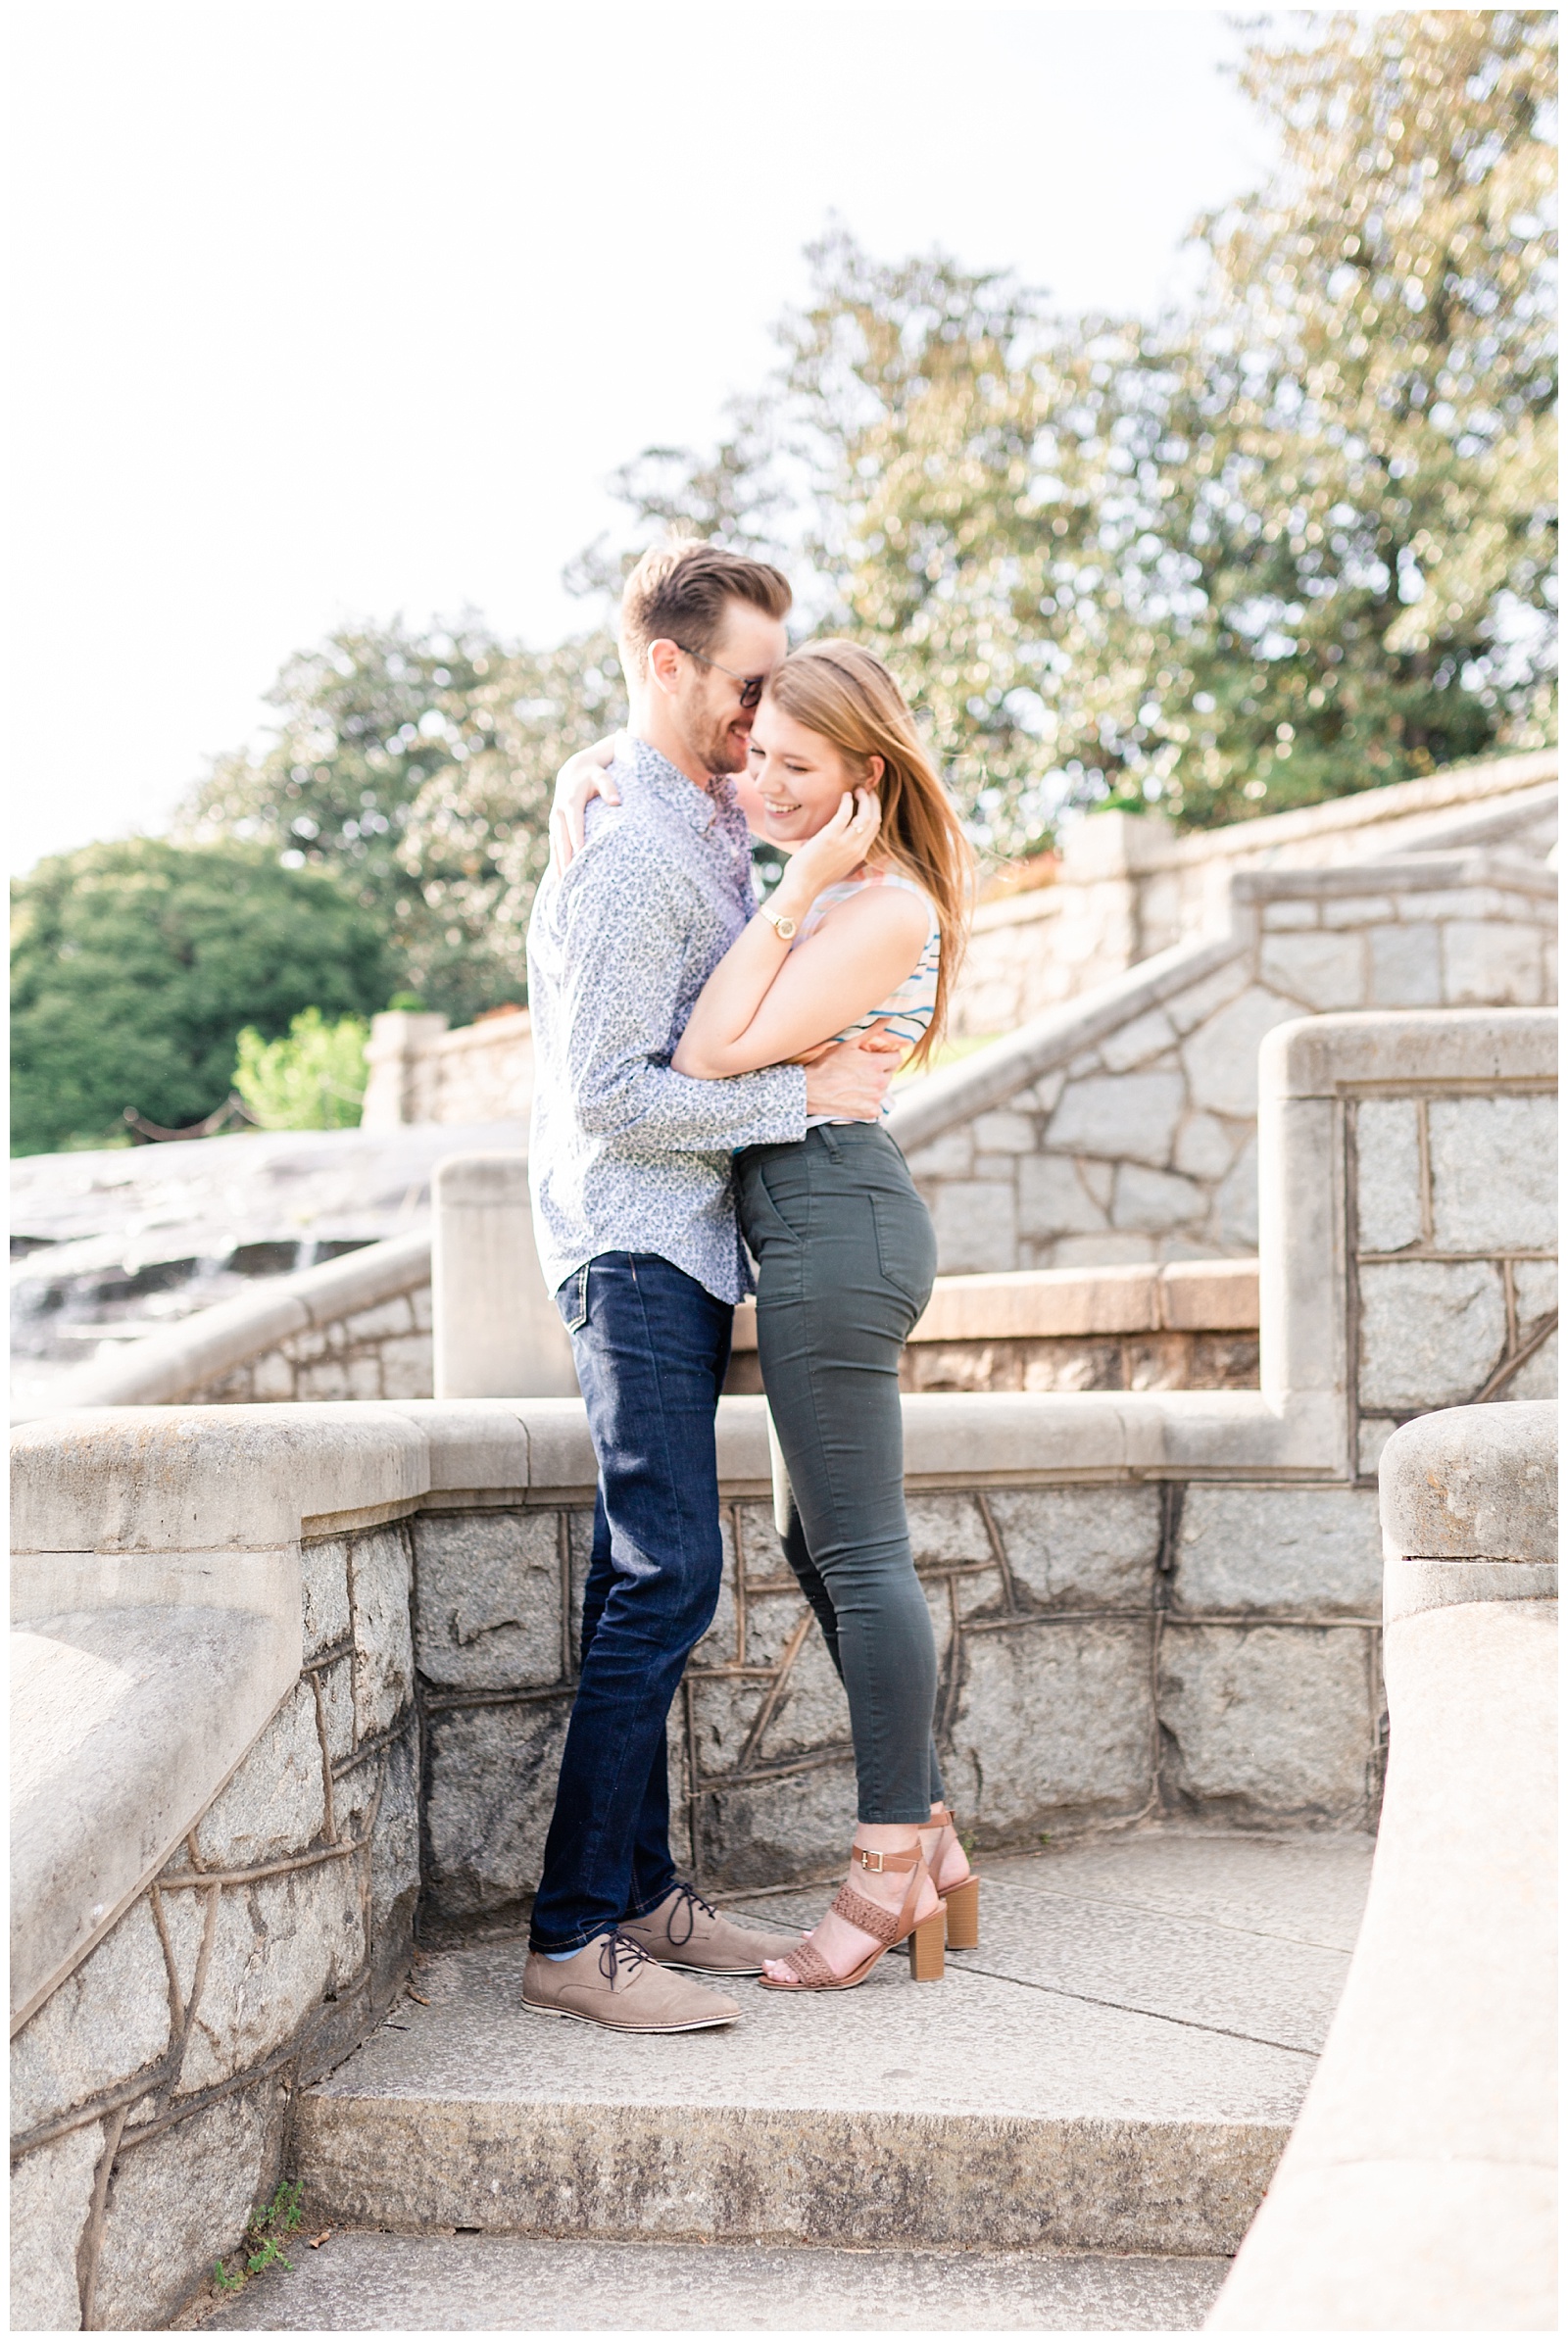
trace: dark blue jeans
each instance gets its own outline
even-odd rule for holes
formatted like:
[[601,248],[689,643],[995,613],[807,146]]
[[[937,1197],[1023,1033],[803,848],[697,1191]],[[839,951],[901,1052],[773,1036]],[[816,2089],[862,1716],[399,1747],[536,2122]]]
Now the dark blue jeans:
[[569,1331],[599,1468],[593,1549],[583,1607],[580,1680],[570,1719],[529,1937],[534,1950],[565,1951],[660,1905],[675,1880],[668,1839],[666,1718],[689,1653],[712,1621],[722,1563],[714,1423],[730,1349],[733,1310],[657,1254],[603,1253],[566,1281],[556,1297]]

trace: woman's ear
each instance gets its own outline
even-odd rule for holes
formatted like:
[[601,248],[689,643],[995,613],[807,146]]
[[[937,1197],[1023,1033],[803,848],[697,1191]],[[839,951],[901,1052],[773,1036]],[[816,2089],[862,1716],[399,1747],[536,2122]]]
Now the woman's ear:
[[866,759],[866,775],[864,785],[873,790],[878,787],[884,775],[885,769],[885,761],[879,755],[871,755]]

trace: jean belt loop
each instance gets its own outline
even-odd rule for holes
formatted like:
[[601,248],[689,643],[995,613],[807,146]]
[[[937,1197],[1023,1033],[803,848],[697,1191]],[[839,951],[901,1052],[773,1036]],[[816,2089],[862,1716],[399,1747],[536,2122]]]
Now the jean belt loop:
[[817,1126],[823,1144],[832,1161],[838,1166],[842,1161],[842,1153],[839,1140],[832,1126],[824,1123]]

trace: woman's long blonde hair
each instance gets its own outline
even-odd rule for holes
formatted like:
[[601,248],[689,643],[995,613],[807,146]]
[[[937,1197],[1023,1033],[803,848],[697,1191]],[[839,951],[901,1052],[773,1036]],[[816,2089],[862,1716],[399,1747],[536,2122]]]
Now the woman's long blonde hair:
[[877,851],[922,888],[936,907],[941,943],[936,1002],[931,1023],[908,1062],[922,1063],[943,1033],[954,979],[964,949],[973,880],[973,853],[896,680],[875,653],[844,639],[808,643],[793,652],[771,677],[765,696],[781,710],[836,747],[854,771],[863,772],[870,757],[881,756],[884,771],[875,788],[882,808]]

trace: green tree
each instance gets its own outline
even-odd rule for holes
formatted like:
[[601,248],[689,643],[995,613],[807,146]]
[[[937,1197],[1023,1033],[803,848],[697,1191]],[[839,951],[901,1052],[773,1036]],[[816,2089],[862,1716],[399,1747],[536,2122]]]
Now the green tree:
[[252,1026],[238,1034],[232,1088],[251,1111],[258,1126],[267,1129],[326,1129],[358,1126],[367,1081],[366,1049],[369,1028],[362,1018],[346,1017],[330,1023],[313,1006],[293,1018],[286,1036],[269,1042]]
[[218,1107],[228,1094],[238,1033],[247,1025],[273,1039],[307,1006],[334,1016],[371,1013],[387,999],[392,977],[378,923],[326,873],[285,869],[261,848],[184,849],[152,839],[96,845],[45,860],[14,889],[12,955],[13,1151],[28,1153],[102,1143],[123,1134],[122,1109],[129,1106],[167,1127],[186,1127]]
[[[786,355],[768,400],[752,405],[711,461],[655,452],[621,477],[639,523],[680,515],[727,542],[765,540],[813,570],[821,615],[882,647],[919,703],[978,840],[1003,853],[1041,843],[1063,805],[1157,802],[1180,822],[1200,824],[1315,801],[1549,736],[1555,564],[1550,110],[1556,93],[1552,18],[1542,12],[1412,12],[1278,19],[1247,53],[1244,84],[1279,129],[1282,163],[1274,184],[1197,228],[1208,269],[1200,299],[1157,322],[1054,316],[1038,293],[937,257],[881,267],[840,233],[814,249],[812,300],[781,328]],[[793,517],[779,510],[778,481],[805,481]]]
[[1205,301],[1182,339],[1149,355],[1176,377],[1160,412],[1152,482],[1200,609],[1178,630],[1143,716],[1140,759],[1184,819],[1208,822],[1419,774],[1501,745],[1538,745],[1550,736],[1556,545],[1553,238],[1555,20],[1545,13],[1499,10],[1318,17],[1295,39],[1266,38],[1249,51],[1243,83],[1277,126],[1284,164],[1274,185],[1201,226],[1213,266]]
[[269,697],[280,715],[273,743],[259,753],[220,757],[180,816],[180,833],[196,841],[236,841],[264,848],[287,865],[332,870],[382,927],[399,982],[461,1023],[484,1007],[521,997],[524,936],[533,887],[546,862],[550,783],[564,756],[621,720],[624,704],[612,641],[603,632],[537,656],[502,643],[470,615],[452,628],[416,632],[400,623],[341,629],[288,662]]

